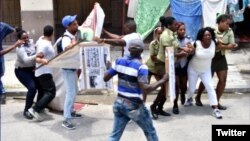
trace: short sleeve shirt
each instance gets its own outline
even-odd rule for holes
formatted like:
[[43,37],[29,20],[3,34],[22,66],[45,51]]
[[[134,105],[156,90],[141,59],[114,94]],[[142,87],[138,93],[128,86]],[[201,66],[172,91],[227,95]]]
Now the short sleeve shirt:
[[[50,41],[43,39],[43,36],[39,38],[36,44],[37,48],[37,53],[43,52],[42,53],[44,54],[44,58],[48,60],[52,59],[55,55],[55,51],[52,45],[51,41]],[[38,77],[43,74],[52,74],[53,69],[45,65],[40,68],[36,70],[35,71],[35,76]],[[40,63],[36,63],[36,67],[39,67],[41,64]]]
[[169,47],[171,46],[175,48],[175,50],[178,48],[179,44],[177,39],[173,32],[169,29],[166,28],[163,32],[160,37],[160,42],[159,51],[157,57],[161,62],[165,62],[165,47]]
[[137,98],[141,100],[142,100],[142,91],[139,86],[139,83],[148,83],[148,77],[147,79],[148,74],[148,70],[147,66],[141,63],[139,59],[134,58],[134,59],[129,56],[125,56],[122,58],[118,58],[112,66],[113,67],[108,70],[108,74],[112,76],[118,74],[118,92],[119,94],[129,98]]
[[124,48],[124,56],[129,56],[130,54],[129,50],[128,49],[130,45],[131,40],[136,39],[142,40],[142,38],[140,34],[138,33],[134,33],[136,32],[129,34],[125,35],[122,39],[124,39],[126,43],[126,46]]
[[[215,31],[216,37],[221,39],[222,40],[224,44],[234,44],[235,42],[234,34],[231,28],[230,27],[227,31],[221,32],[218,30],[218,26]],[[221,51],[222,55],[225,55],[225,50],[223,50]]]
[[[191,37],[186,35],[183,39],[178,39],[179,43],[179,47],[181,48],[185,48],[188,43],[192,43],[192,41]],[[175,66],[177,67],[181,67],[182,69],[185,65],[186,67],[187,61],[187,57],[182,57],[176,61]]]
[[147,60],[146,64],[148,67],[149,71],[154,72],[152,73],[156,73],[157,72],[155,68],[155,63],[151,58],[151,56],[157,56],[159,49],[159,41],[156,39],[152,41],[149,46],[149,51],[150,55],[148,60]]

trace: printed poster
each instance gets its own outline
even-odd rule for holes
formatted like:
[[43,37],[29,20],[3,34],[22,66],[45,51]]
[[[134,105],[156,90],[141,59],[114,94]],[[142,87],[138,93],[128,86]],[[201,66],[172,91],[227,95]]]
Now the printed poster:
[[166,88],[166,94],[167,92],[170,98],[170,101],[174,101],[176,95],[175,94],[175,68],[174,59],[175,61],[174,54],[174,48],[172,47],[166,47],[165,54],[166,58],[165,56],[165,61],[166,73],[169,74],[169,80],[166,85],[167,85]]
[[112,80],[109,81],[105,83],[103,79],[105,71],[107,70],[106,66],[107,62],[111,60],[110,55],[110,49],[108,45],[93,45],[91,46],[86,46],[82,48],[82,70],[84,71],[85,83],[85,88],[88,89],[112,89]]

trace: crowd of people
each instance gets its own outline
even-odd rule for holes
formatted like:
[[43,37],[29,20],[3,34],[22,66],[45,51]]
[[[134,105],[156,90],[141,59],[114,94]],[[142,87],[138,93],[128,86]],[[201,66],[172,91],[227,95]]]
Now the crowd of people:
[[[19,28],[16,29],[5,23],[1,22],[1,43],[4,38],[4,37],[13,32],[17,38],[17,42],[12,46],[3,49],[1,44],[1,72],[1,76],[3,76],[4,70],[4,64],[3,55],[11,51],[12,50],[16,49],[17,58],[15,62],[15,69],[14,71],[17,78],[27,89],[25,105],[23,113],[24,118],[30,120],[34,119],[38,121],[43,121],[41,114],[45,112],[45,109],[51,101],[55,98],[56,94],[56,87],[55,83],[53,79],[53,69],[46,66],[48,64],[49,60],[56,56],[56,49],[53,47],[52,42],[54,34],[54,28],[50,25],[44,26],[43,31],[43,35],[35,42],[31,39],[26,31]],[[78,73],[77,69],[63,68],[62,73],[66,90],[63,114],[64,118],[62,122],[62,126],[68,129],[75,129],[75,125],[71,122],[72,118],[83,116],[77,113],[74,110],[73,106],[77,92],[78,88],[77,87]],[[61,40],[63,50],[67,50],[73,47],[77,42],[77,38],[78,24],[76,19],[76,15],[72,16],[67,14],[62,20],[62,24],[66,29],[64,35]],[[1,85],[1,104],[5,104],[5,93],[3,85]],[[36,103],[33,102],[36,95]]]
[[[178,100],[180,94],[180,98],[181,104],[186,107],[193,105],[193,97],[198,79],[200,79],[201,83],[195,100],[197,106],[203,106],[201,99],[201,94],[205,87],[208,95],[210,105],[213,110],[213,115],[218,119],[222,119],[222,114],[220,110],[226,110],[226,107],[221,105],[219,101],[226,85],[227,68],[227,62],[225,56],[226,50],[236,48],[237,46],[234,39],[234,35],[231,28],[229,27],[231,20],[229,15],[224,14],[217,17],[217,27],[214,29],[210,27],[206,27],[202,28],[198,31],[196,39],[193,40],[186,34],[185,23],[176,21],[174,17],[161,17],[160,20],[161,26],[158,27],[153,31],[154,37],[153,41],[149,44],[149,50],[150,54],[149,58],[146,62],[147,68],[147,74],[142,74],[144,67],[132,64],[136,62],[144,66],[141,56],[142,50],[141,39],[137,36],[131,36],[131,32],[123,36],[114,35],[106,31],[104,33],[111,35],[117,39],[94,38],[98,43],[108,43],[110,44],[124,46],[124,50],[130,50],[130,55],[123,54],[122,58],[116,60],[114,65],[106,72],[104,78],[106,81],[118,73],[118,96],[114,104],[114,111],[115,119],[112,133],[109,138],[109,140],[119,140],[127,122],[131,120],[135,121],[143,130],[148,140],[158,140],[154,129],[150,124],[151,132],[145,131],[145,127],[141,125],[137,118],[144,115],[146,111],[142,111],[139,106],[135,108],[135,104],[143,107],[147,97],[146,94],[151,91],[145,90],[145,86],[140,83],[149,84],[153,86],[158,86],[160,89],[152,105],[150,105],[150,112],[153,119],[157,120],[159,115],[166,116],[171,116],[171,114],[163,110],[166,99],[166,84],[158,82],[168,81],[165,68],[165,49],[168,47],[174,47],[175,65],[175,87],[176,95],[173,104],[173,108],[172,112],[179,115]],[[215,71],[219,79],[216,89],[214,89],[212,78]],[[153,75],[157,81],[156,83],[150,84],[150,80]],[[130,40],[123,40],[127,36],[131,37]],[[149,121],[144,118],[140,118],[151,124],[151,120]],[[147,76],[148,80],[142,79],[143,75]],[[130,72],[131,66],[136,73]],[[132,115],[136,112],[138,112],[136,116]],[[126,23],[124,29],[128,28]],[[137,50],[141,53],[135,54]],[[117,126],[121,124],[121,128]]]
[[[231,21],[230,16],[224,14],[217,17],[217,27],[214,29],[207,27],[201,28],[197,34],[197,38],[192,40],[186,33],[185,23],[176,21],[174,17],[166,17],[162,16],[159,20],[161,26],[155,28],[153,41],[149,45],[149,49],[150,55],[147,61],[142,60],[144,45],[143,40],[140,34],[136,32],[136,23],[132,20],[128,20],[124,25],[124,31],[125,35],[117,35],[109,32],[103,28],[103,34],[109,37],[108,39],[95,37],[94,40],[99,43],[106,43],[123,47],[123,53],[112,65],[108,65],[108,69],[104,75],[104,81],[110,80],[114,75],[118,74],[118,94],[113,106],[114,118],[114,124],[113,129],[108,141],[119,140],[128,122],[132,120],[138,124],[143,130],[148,140],[157,141],[158,139],[156,131],[153,125],[152,119],[157,120],[159,115],[164,116],[172,116],[169,112],[164,111],[164,105],[167,99],[166,88],[166,83],[168,79],[165,68],[165,49],[168,47],[174,47],[175,65],[175,90],[176,94],[172,110],[173,114],[180,114],[178,103],[180,94],[180,100],[181,104],[187,107],[193,105],[193,97],[198,79],[202,80],[195,101],[197,106],[203,106],[201,99],[201,95],[204,89],[207,91],[210,105],[212,107],[214,116],[218,119],[222,118],[221,110],[226,110],[226,107],[221,105],[219,102],[225,88],[228,68],[225,56],[227,49],[232,49],[238,46],[234,40],[234,35],[229,25]],[[52,39],[54,32],[53,26],[48,25],[43,28],[43,34],[36,43],[32,41],[26,31],[19,29],[15,29],[5,23],[1,22],[1,38],[0,71],[1,78],[4,73],[4,60],[3,55],[16,48],[17,59],[15,65],[15,74],[18,79],[27,89],[26,100],[23,114],[26,119],[42,121],[40,113],[44,112],[44,108],[52,101],[56,94],[56,88],[52,73],[52,69],[46,66],[49,60],[55,56],[56,52],[52,45]],[[66,90],[62,126],[68,129],[75,129],[75,126],[72,122],[72,118],[83,116],[74,111],[73,106],[77,92],[77,88],[78,70],[74,68],[63,68],[62,73]],[[62,37],[62,49],[67,50],[73,47],[77,42],[77,36],[78,24],[75,16],[67,15],[62,20],[62,24],[66,30]],[[14,45],[4,49],[2,47],[2,41],[4,37],[15,31],[18,40]],[[159,87],[161,87],[154,101],[150,106],[150,113],[145,106],[147,98],[147,94],[154,90]],[[215,71],[219,79],[216,89],[214,89],[212,78]],[[5,91],[0,80],[0,87],[1,101],[3,101]],[[150,82],[152,75],[157,81],[153,83]],[[37,93],[36,104],[32,103]],[[34,68],[41,66],[38,70]]]

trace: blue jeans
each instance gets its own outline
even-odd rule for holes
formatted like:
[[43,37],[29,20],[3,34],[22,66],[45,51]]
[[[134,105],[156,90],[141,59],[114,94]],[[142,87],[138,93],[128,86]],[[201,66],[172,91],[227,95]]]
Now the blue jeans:
[[5,90],[2,82],[2,78],[4,74],[5,70],[4,57],[2,56],[0,56],[0,96],[5,93]]
[[153,125],[152,119],[151,119],[149,111],[148,111],[143,103],[140,104],[136,103],[124,98],[118,97],[115,101],[113,107],[114,117],[114,121],[113,130],[111,134],[108,139],[108,141],[119,141],[127,124],[130,120],[132,120],[139,125],[142,129],[148,141],[158,141],[158,137],[156,133],[156,131]]
[[62,69],[62,72],[64,80],[66,91],[66,93],[64,105],[64,111],[63,115],[65,120],[68,120],[72,118],[71,114],[73,111],[73,103],[74,105],[75,98],[77,94],[77,71],[74,69]]

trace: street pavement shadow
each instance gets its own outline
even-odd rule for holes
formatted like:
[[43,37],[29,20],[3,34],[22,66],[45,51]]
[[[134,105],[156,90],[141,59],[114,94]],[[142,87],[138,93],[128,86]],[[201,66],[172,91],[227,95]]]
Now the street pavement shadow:
[[[51,131],[60,135],[64,138],[68,139],[69,140],[79,141],[80,140],[84,140],[85,137],[94,136],[102,136],[104,135],[99,135],[93,130],[92,129],[94,123],[99,121],[99,119],[94,117],[90,117],[85,115],[82,115],[84,116],[80,118],[76,118],[72,120],[73,123],[76,127],[77,128],[73,130],[69,130],[63,127],[62,126],[63,117],[60,118],[62,119],[58,121],[52,125],[50,129]],[[102,128],[101,125],[100,128]]]
[[170,108],[166,108],[163,110],[171,114],[171,116],[163,116],[159,115],[157,120],[153,120],[157,122],[164,122],[178,120],[182,118],[193,118],[190,116],[195,116],[200,117],[202,116],[207,117],[211,117],[212,115],[213,110],[210,105],[206,104],[205,105],[204,103],[202,107],[194,105],[193,106],[185,107],[183,105],[179,105],[179,114],[173,114],[172,109],[173,111],[172,107]]
[[[15,113],[14,116],[13,114],[14,118],[19,119],[24,121],[27,120],[25,121],[35,122],[39,122],[35,120],[34,119],[30,120],[24,118],[23,113],[24,112],[17,112],[19,113]],[[40,116],[42,117],[43,121],[41,122],[51,121],[49,120],[54,120],[53,115],[50,115],[52,114],[45,112],[47,113],[41,113]]]

